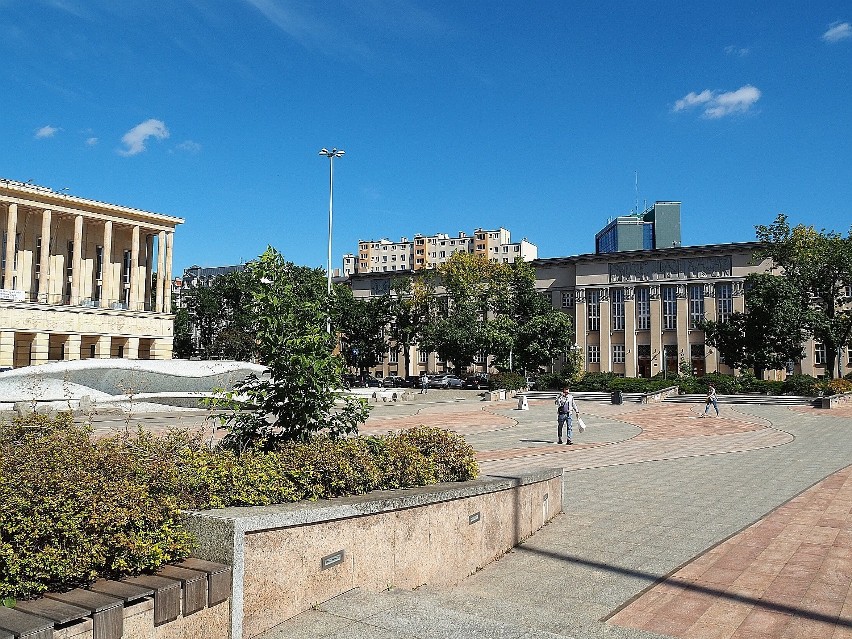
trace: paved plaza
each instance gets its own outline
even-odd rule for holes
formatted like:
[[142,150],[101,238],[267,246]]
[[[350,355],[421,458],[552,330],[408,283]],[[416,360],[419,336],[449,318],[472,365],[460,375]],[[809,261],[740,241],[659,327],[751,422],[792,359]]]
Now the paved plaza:
[[[476,393],[432,392],[405,403],[378,403],[362,433],[379,433],[425,424],[459,431],[476,448],[482,474],[493,475],[540,467],[564,467],[564,513],[504,557],[451,587],[369,593],[357,589],[323,603],[265,633],[264,639],[320,637],[394,639],[482,638],[519,639],[569,637],[741,639],[852,637],[852,407],[827,410],[799,406],[721,404],[721,417],[699,418],[704,404],[623,404],[583,401],[577,402],[589,429],[574,435],[574,446],[556,444],[555,409],[549,400],[531,400],[527,411],[516,410],[516,402],[482,402]],[[202,427],[202,413],[145,415],[133,420],[157,429],[173,425]],[[100,434],[126,428],[123,418],[103,416],[93,425]]]

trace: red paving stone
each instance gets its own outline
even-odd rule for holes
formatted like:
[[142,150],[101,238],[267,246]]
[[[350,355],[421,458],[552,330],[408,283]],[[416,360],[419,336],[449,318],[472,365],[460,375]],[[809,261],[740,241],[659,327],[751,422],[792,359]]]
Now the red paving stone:
[[611,618],[609,623],[687,639],[829,639],[852,638],[852,470],[851,466],[830,476],[738,534],[707,552],[638,598]]

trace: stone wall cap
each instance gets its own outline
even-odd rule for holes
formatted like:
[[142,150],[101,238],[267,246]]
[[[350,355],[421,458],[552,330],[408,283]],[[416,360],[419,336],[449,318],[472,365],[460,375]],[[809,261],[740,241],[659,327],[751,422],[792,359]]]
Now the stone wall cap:
[[217,520],[236,531],[249,532],[304,525],[400,510],[492,493],[561,477],[563,473],[562,468],[544,468],[496,476],[483,476],[476,480],[435,484],[407,489],[388,490],[318,501],[306,501],[266,506],[244,506],[188,512],[188,517],[208,520]]

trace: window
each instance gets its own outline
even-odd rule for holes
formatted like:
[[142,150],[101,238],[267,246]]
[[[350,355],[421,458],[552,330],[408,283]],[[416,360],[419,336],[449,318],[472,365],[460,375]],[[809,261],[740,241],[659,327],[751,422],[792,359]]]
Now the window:
[[422,364],[424,364],[428,363],[428,358],[429,354],[428,351],[425,351],[421,350],[418,354],[418,362]]
[[650,290],[646,287],[637,287],[635,290],[635,299],[637,330],[650,330]]
[[721,283],[716,285],[717,315],[717,321],[722,322],[726,322],[730,317],[733,311],[732,285],[729,283]]
[[600,331],[600,291],[597,289],[588,289],[586,293],[587,311],[587,330],[592,331]]
[[587,347],[588,351],[588,364],[600,364],[600,347],[596,345],[590,345]]
[[[610,297],[612,320],[612,330],[625,330],[625,313],[624,292],[624,288],[612,288],[610,291]],[[623,363],[623,354],[622,356]]]
[[621,344],[616,344],[612,346],[612,358],[613,364],[625,364],[625,346]]
[[41,253],[42,239],[40,235],[36,239],[34,257],[34,292],[37,296],[39,292],[39,284],[41,269]]
[[18,267],[18,254],[20,250],[21,233],[16,233],[15,238],[14,256],[13,263],[13,270],[17,271]]
[[673,330],[677,328],[677,302],[676,287],[672,286],[661,286],[662,300],[663,326],[663,330]]
[[814,343],[814,365],[825,365],[826,361],[826,349],[824,343]]
[[704,320],[704,298],[702,285],[690,285],[688,290],[689,300],[690,328],[697,328],[700,323]]
[[129,308],[130,294],[131,261],[131,250],[125,250],[123,255],[122,276],[123,288],[121,301],[125,306],[125,308]]
[[385,354],[381,353],[377,355],[377,364],[383,364],[384,362],[384,355]]
[[102,286],[104,259],[104,251],[103,246],[96,246],[95,253],[95,267],[94,272],[93,293],[92,299],[96,302],[101,301],[103,287]]
[[487,358],[488,356],[485,351],[479,351],[476,355],[476,363],[479,364],[483,364],[487,363]]
[[395,349],[396,350],[391,350],[389,354],[389,363],[392,364],[398,364],[399,358],[399,351]]
[[561,308],[572,308],[574,303],[574,297],[573,292],[569,291],[562,291],[561,296]]

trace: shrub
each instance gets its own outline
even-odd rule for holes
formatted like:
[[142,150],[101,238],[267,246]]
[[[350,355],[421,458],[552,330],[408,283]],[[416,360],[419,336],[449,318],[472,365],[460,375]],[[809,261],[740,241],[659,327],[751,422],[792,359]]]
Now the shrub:
[[783,384],[782,389],[785,394],[803,396],[816,396],[819,392],[819,381],[815,378],[809,375],[798,374],[787,377]]
[[398,436],[402,439],[410,442],[425,456],[434,460],[436,477],[437,482],[463,481],[475,478],[478,474],[478,467],[471,446],[458,434],[441,429],[422,427],[416,428],[405,431]]
[[492,390],[498,389],[515,390],[525,388],[527,384],[524,375],[512,372],[501,372],[489,375],[489,388]]
[[571,387],[572,390],[583,391],[606,391],[610,390],[610,386],[613,381],[620,378],[614,373],[608,372],[604,373],[586,373],[581,380]]
[[563,388],[566,384],[566,379],[561,373],[546,373],[538,376],[536,380],[536,389],[555,389],[557,390]]
[[[144,456],[129,453],[119,439],[91,443],[89,430],[73,424],[69,414],[53,419],[36,415],[0,425],[0,559],[0,597],[26,598],[54,589],[89,583],[97,576],[114,576],[156,568],[164,563],[187,556],[192,548],[192,538],[181,526],[181,514],[173,492],[167,489],[173,478],[169,469],[152,467]],[[146,478],[158,475],[158,481],[148,482]]]
[[334,438],[320,434],[301,442],[288,442],[271,451],[247,450],[241,454],[226,448],[209,449],[199,438],[178,429],[160,437],[141,431],[92,442],[89,429],[75,425],[68,414],[53,419],[37,415],[9,424],[0,423],[0,585],[0,598],[27,598],[49,590],[85,585],[100,576],[115,577],[151,569],[189,555],[194,542],[183,526],[183,511],[237,505],[263,505],[358,494],[374,490],[472,479],[479,473],[473,450],[460,435],[439,429],[422,427],[379,437]]
[[820,385],[820,389],[822,390],[824,395],[830,395],[841,394],[849,392],[852,392],[852,381],[840,378],[840,379],[827,380]]

